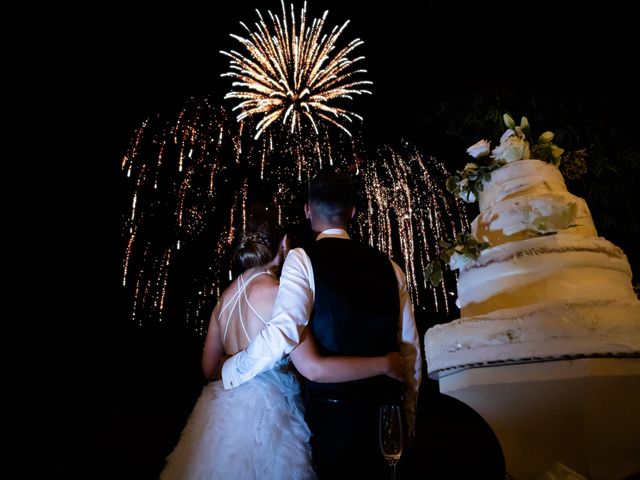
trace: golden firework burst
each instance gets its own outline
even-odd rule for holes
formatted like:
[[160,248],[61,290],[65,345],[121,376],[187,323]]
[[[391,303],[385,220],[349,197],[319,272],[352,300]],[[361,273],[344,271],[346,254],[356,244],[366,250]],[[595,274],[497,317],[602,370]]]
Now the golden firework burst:
[[319,122],[326,121],[351,134],[344,124],[362,116],[336,105],[336,101],[347,99],[351,100],[355,94],[371,94],[364,87],[373,82],[356,78],[367,71],[353,67],[365,58],[361,56],[351,59],[347,57],[364,42],[357,38],[341,48],[337,47],[338,39],[350,21],[345,22],[341,27],[335,26],[330,33],[323,33],[328,10],[320,19],[314,18],[309,26],[306,16],[306,1],[300,12],[299,23],[296,23],[294,8],[291,4],[289,15],[282,0],[282,18],[268,10],[270,22],[266,22],[260,11],[256,10],[259,18],[254,32],[241,22],[249,37],[230,35],[246,48],[245,54],[234,51],[220,51],[231,59],[230,66],[231,71],[222,75],[233,78],[233,91],[226,94],[225,98],[242,100],[234,109],[240,111],[237,117],[239,121],[255,116],[261,117],[256,125],[256,139],[277,120],[288,127],[291,133],[300,132],[305,122],[311,125],[317,134]]

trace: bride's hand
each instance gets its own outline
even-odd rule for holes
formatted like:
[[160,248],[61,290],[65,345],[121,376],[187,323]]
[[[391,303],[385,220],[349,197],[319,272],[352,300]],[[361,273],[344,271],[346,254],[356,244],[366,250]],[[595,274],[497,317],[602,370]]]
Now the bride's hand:
[[390,352],[385,355],[388,365],[387,369],[385,372],[385,374],[397,380],[401,381],[405,381],[405,368],[404,361],[401,355],[397,352]]

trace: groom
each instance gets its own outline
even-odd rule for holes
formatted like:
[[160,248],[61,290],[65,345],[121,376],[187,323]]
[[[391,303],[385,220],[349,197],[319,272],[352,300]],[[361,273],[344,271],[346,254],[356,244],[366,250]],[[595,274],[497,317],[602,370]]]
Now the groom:
[[373,248],[351,240],[346,231],[346,225],[355,213],[353,186],[348,176],[334,173],[320,173],[310,182],[305,213],[317,238],[314,244],[305,250],[298,248],[289,253],[283,266],[278,296],[274,306],[272,320],[245,350],[228,359],[222,369],[224,388],[233,388],[271,367],[298,345],[303,330],[308,326],[315,338],[318,348],[323,355],[379,356],[398,349],[404,359],[407,379],[406,386],[387,376],[379,376],[357,381],[338,383],[318,383],[304,379],[305,416],[312,434],[311,442],[316,470],[320,478],[388,478],[388,469],[380,450],[378,437],[379,405],[403,402],[409,431],[413,429],[418,388],[421,380],[421,357],[418,337],[404,274],[398,266],[383,254]]

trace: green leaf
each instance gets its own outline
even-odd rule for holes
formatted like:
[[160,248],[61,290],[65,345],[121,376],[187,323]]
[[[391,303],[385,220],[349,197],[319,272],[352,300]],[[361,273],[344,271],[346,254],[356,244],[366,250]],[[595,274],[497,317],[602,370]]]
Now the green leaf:
[[434,287],[440,284],[443,278],[443,274],[442,265],[439,259],[434,261],[430,262],[425,269],[425,275],[429,280]]
[[452,176],[447,179],[446,184],[446,188],[449,192],[454,194],[458,192],[459,190],[458,183],[457,185],[458,179],[454,176]]

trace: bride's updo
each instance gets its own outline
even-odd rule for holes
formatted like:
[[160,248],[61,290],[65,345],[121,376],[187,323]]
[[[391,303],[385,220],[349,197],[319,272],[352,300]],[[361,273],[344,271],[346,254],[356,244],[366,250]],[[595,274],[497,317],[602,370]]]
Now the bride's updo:
[[280,231],[274,209],[270,209],[262,205],[254,205],[247,210],[246,229],[239,242],[235,250],[234,259],[241,268],[246,270],[254,267],[265,266],[274,259],[278,252],[279,244],[281,238]]

